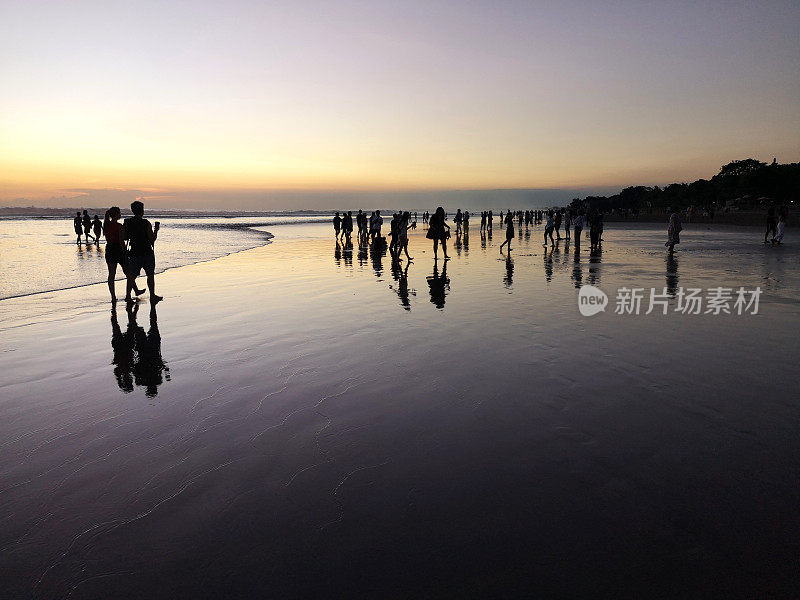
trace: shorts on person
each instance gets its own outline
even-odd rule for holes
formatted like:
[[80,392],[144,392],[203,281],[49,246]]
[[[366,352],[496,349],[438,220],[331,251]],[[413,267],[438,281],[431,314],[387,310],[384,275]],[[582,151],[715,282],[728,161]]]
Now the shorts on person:
[[127,268],[128,263],[125,250],[114,244],[107,244],[105,255],[106,264],[109,265],[118,264],[124,268]]
[[129,254],[127,265],[128,271],[128,275],[137,276],[139,275],[143,268],[147,276],[154,275],[155,265],[155,255],[135,255]]

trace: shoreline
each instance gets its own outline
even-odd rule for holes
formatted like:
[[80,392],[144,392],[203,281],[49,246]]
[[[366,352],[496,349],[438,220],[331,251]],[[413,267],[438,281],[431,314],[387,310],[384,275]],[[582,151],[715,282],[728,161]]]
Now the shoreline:
[[[224,253],[219,255],[188,262],[184,264],[172,265],[155,270],[155,276],[173,270],[204,263],[211,262],[242,252],[269,245],[274,240],[274,235],[269,232],[254,230],[254,233],[262,234],[264,236],[270,236],[264,238],[262,243],[246,246],[239,249]],[[1,297],[0,298],[0,303],[7,300],[33,297],[42,294],[54,293],[63,291],[83,288],[95,285],[106,284],[108,279],[104,279],[99,281],[92,281],[68,286]],[[121,269],[119,269],[115,281],[117,282],[126,281],[126,276],[120,275]],[[137,282],[146,278],[141,273],[137,278]],[[97,246],[96,242],[88,245]],[[105,246],[105,239],[103,243]]]
[[[253,229],[252,233],[267,236],[262,243],[245,246],[239,249],[219,255],[190,262],[184,264],[167,266],[161,269],[156,269],[156,275],[169,271],[203,263],[212,262],[233,255],[269,245],[275,241],[275,236],[272,232]],[[715,222],[689,221],[683,221],[684,231],[689,232],[697,228],[704,227],[706,231],[725,231],[727,227],[733,230],[745,228],[755,229],[757,224],[744,224],[719,222],[715,218]],[[668,216],[665,220],[657,219],[655,215],[649,215],[636,219],[625,219],[608,216],[605,220],[606,225],[612,224],[624,230],[626,225],[648,227],[662,224],[666,227],[668,223]],[[100,284],[106,284],[106,279],[95,281],[85,282],[78,284],[38,291],[12,295],[0,298],[0,303],[5,301],[82,288]],[[542,225],[533,225],[528,232],[534,235],[542,233]],[[471,231],[472,235],[480,235],[479,228],[473,227]],[[426,228],[420,223],[419,231],[424,235]],[[272,227],[290,227],[294,224],[280,224]],[[124,281],[125,277],[118,274],[116,282]],[[495,225],[494,230],[499,231],[501,226]],[[145,278],[141,274],[137,281],[141,281]],[[251,229],[249,226],[241,226],[245,229]],[[762,245],[755,240],[753,244]],[[327,224],[324,222],[312,222],[316,223]],[[263,226],[256,224],[252,227]],[[305,222],[298,225],[306,225]]]

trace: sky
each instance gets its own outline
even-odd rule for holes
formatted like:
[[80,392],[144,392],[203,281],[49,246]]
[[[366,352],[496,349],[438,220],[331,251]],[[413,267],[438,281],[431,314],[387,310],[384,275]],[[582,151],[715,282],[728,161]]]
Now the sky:
[[320,208],[350,194],[433,194],[441,190],[519,190],[566,197],[611,191],[630,185],[650,185],[712,177],[728,161],[750,157],[783,163],[800,161],[800,3],[793,1],[521,2],[379,1],[357,2],[149,1],[0,1],[0,204],[52,206],[141,197],[162,208]]

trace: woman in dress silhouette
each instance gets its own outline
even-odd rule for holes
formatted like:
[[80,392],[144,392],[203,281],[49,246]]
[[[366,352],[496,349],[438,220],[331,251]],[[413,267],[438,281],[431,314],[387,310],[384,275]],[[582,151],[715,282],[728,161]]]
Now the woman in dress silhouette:
[[449,259],[446,248],[446,239],[450,235],[449,230],[450,228],[445,221],[445,214],[442,207],[438,207],[435,212],[430,218],[428,231],[426,235],[427,238],[433,240],[433,248],[435,260],[438,260],[437,252],[438,250],[438,244],[440,241],[445,259]]

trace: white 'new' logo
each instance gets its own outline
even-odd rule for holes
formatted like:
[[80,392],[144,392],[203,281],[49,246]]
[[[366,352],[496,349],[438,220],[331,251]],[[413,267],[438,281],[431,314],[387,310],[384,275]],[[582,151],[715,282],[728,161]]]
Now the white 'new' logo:
[[608,297],[603,291],[596,287],[589,285],[585,285],[580,288],[578,298],[578,306],[580,313],[584,316],[592,316],[600,312],[604,311],[608,303]]

